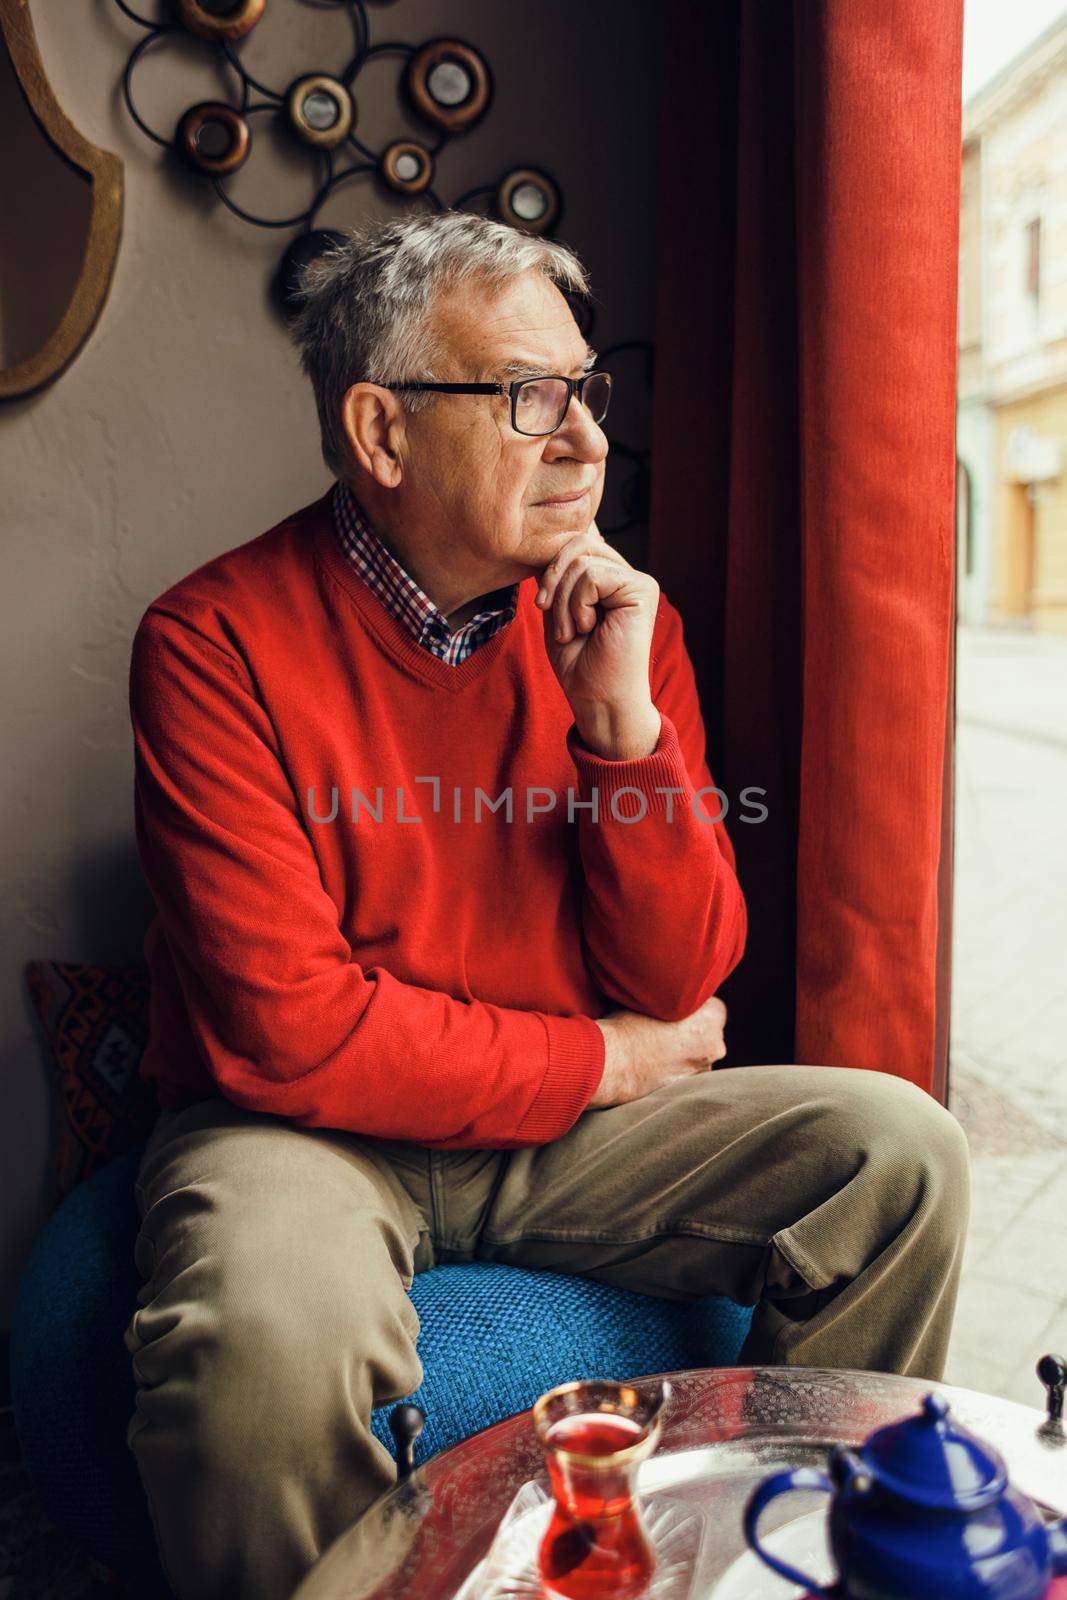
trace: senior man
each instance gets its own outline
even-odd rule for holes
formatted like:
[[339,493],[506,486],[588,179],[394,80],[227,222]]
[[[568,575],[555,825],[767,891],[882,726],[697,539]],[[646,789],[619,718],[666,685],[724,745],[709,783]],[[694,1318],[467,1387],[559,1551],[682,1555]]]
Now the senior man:
[[158,912],[145,941],[152,974],[151,1036],[144,1063],[165,1107],[140,1168],[142,1302],[127,1332],[139,1392],[130,1432],[170,1584],[181,1600],[283,1600],[322,1551],[395,1477],[391,1459],[369,1431],[371,1411],[420,1384],[411,1278],[438,1262],[478,1259],[578,1274],[671,1299],[722,1293],[757,1309],[740,1360],[941,1375],[957,1290],[970,1187],[965,1143],[956,1120],[917,1087],[880,1072],[787,1064],[708,1072],[725,1054],[720,985],[742,956],[747,916],[706,758],[700,710],[677,610],[598,533],[609,388],[562,292],[588,293],[585,269],[566,248],[471,215],[448,212],[355,230],[308,271],[293,332],[315,392],[331,488],[266,532],[202,565],[150,604],[136,632],[131,673],[138,846]]

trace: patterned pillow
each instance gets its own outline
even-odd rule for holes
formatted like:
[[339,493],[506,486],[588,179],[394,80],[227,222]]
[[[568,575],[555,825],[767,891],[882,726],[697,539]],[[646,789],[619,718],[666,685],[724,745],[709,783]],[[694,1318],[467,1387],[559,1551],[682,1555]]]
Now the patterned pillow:
[[137,1069],[148,1037],[148,970],[138,967],[102,967],[56,961],[33,961],[25,967],[33,1003],[43,1026],[56,1072],[56,1154],[54,1176],[56,1203],[91,1173],[147,1135],[159,1114],[154,1086],[142,1080]]

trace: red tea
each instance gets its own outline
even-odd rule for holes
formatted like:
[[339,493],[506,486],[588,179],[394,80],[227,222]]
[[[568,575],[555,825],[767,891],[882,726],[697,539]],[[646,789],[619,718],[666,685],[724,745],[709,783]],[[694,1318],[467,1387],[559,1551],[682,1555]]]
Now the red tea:
[[[591,1412],[562,1417],[544,1435],[546,1458],[556,1501],[553,1516],[540,1549],[540,1570],[546,1593],[568,1600],[607,1600],[634,1600],[645,1593],[655,1568],[655,1558],[632,1495],[633,1462],[623,1460],[614,1465],[612,1460],[642,1438],[644,1429],[631,1418],[607,1412]],[[593,1458],[590,1464],[567,1459],[571,1454]]]

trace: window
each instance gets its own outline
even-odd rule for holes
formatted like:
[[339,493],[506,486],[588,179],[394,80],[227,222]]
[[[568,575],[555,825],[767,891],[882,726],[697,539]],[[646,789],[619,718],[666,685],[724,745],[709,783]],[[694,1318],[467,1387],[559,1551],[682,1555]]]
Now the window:
[[1040,279],[1041,220],[1039,216],[1027,224],[1024,230],[1024,264],[1026,292],[1036,303],[1039,297]]

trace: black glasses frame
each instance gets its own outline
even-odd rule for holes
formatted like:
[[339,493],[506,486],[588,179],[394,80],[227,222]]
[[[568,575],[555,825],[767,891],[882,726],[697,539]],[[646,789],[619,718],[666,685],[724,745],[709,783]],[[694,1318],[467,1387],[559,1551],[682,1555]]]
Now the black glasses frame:
[[[609,405],[612,391],[611,373],[596,368],[578,379],[573,379],[561,374],[547,373],[516,380],[507,385],[496,383],[442,383],[422,382],[390,383],[382,386],[394,391],[415,391],[457,394],[497,394],[510,396],[511,425],[514,431],[526,437],[546,437],[559,429],[565,421],[572,397],[576,394],[581,404],[585,384],[594,376],[607,379]],[[559,420],[553,428],[535,434],[517,426],[517,397],[524,385],[543,381],[550,378],[562,382],[567,386],[567,397]],[[595,419],[599,424],[607,414],[608,404],[599,418]]]

